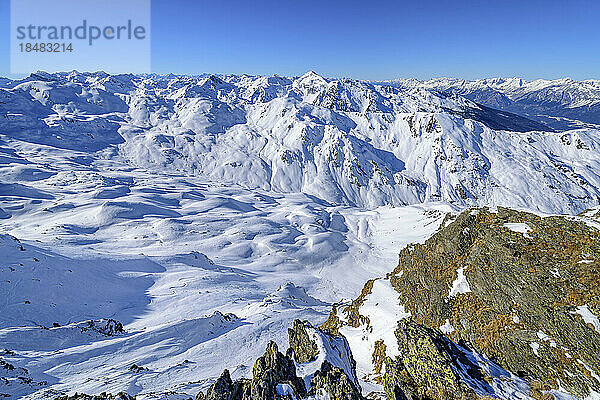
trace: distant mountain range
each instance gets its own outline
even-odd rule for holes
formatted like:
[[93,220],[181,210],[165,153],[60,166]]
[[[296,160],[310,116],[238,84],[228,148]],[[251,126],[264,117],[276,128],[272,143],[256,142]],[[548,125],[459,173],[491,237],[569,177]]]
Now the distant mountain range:
[[502,78],[480,79],[471,81],[447,78],[439,78],[426,81],[411,79],[393,81],[390,83],[403,87],[423,87],[460,95],[481,105],[513,113],[546,125],[557,131],[586,127],[598,127],[600,123],[600,80],[575,81],[569,78],[550,80],[542,80],[526,81],[520,78]]
[[[236,75],[226,76],[163,76],[109,75],[105,73],[37,73],[19,81],[11,81],[0,92],[0,111],[3,133],[16,139],[89,152],[117,146],[118,152],[136,165],[205,175],[210,179],[281,192],[305,192],[334,204],[366,206],[415,204],[430,201],[445,201],[458,205],[501,205],[532,208],[548,212],[579,212],[597,204],[600,198],[599,157],[600,138],[595,128],[581,128],[594,122],[600,94],[597,81],[576,82],[570,80],[525,82],[518,79],[496,79],[471,82],[445,79],[422,82],[414,80],[374,83],[345,79],[327,79],[311,71],[297,78]],[[580,128],[558,133],[566,120],[555,113],[571,116],[567,124]]]

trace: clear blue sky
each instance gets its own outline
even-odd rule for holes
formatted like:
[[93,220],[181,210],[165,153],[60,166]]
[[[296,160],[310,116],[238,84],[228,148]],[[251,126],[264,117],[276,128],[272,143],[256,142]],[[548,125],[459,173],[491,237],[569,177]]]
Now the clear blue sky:
[[[467,78],[498,76],[520,76],[527,79],[569,77],[576,79],[600,78],[600,1],[541,1],[531,0],[509,1],[453,1],[431,0],[391,1],[340,1],[318,0],[293,1],[279,0],[254,1],[152,0],[152,70],[158,73],[182,73],[195,74],[204,72],[297,75],[313,69],[323,75],[367,79],[383,79],[399,77],[430,78],[440,76]],[[9,76],[9,0],[0,0],[0,76]]]

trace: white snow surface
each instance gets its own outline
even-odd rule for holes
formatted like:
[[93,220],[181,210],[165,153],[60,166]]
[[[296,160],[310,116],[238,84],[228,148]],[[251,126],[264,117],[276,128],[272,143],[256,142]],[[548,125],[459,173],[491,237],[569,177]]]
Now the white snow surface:
[[583,319],[585,323],[590,324],[594,327],[595,331],[600,334],[600,322],[599,318],[590,311],[588,305],[583,305],[585,306],[578,306],[576,310],[576,313],[580,315]]
[[532,229],[525,223],[507,223],[503,224],[503,226],[508,229],[514,232],[525,234],[526,234],[532,231]]
[[[348,80],[329,80],[311,72],[301,77],[108,75],[103,73],[39,73],[18,81],[3,80],[0,90],[0,327],[1,359],[16,368],[0,382],[0,392],[19,398],[51,398],[60,392],[124,392],[144,398],[186,398],[209,386],[228,367],[234,379],[251,376],[252,364],[271,340],[287,348],[287,329],[296,317],[317,325],[325,320],[333,302],[356,297],[367,280],[380,278],[396,266],[398,250],[412,243],[425,241],[439,226],[445,214],[474,205],[505,205],[539,212],[576,214],[599,203],[600,191],[600,136],[595,129],[579,129],[563,133],[494,131],[481,122],[461,117],[463,111],[478,106],[465,98],[445,96],[434,90]],[[344,331],[357,365],[357,380],[370,373],[372,345],[378,336],[394,352],[393,320],[407,315],[387,280],[377,279],[363,311],[372,317],[375,335]],[[110,318],[122,322],[125,332],[108,335],[85,327]],[[341,345],[321,339],[322,354],[343,367],[348,354],[337,354]],[[361,380],[364,394],[379,388]]]
[[297,371],[297,375],[305,380],[305,384],[307,389],[311,387],[310,382],[315,372],[321,369],[323,362],[327,361],[332,365],[342,369],[351,380],[359,387],[359,383],[352,362],[353,358],[351,350],[347,340],[343,336],[337,337],[329,335],[309,326],[306,329],[311,340],[317,345],[318,353],[316,360],[306,363],[296,364]]
[[440,331],[446,335],[448,335],[455,331],[454,327],[452,325],[449,320],[450,319],[446,319],[445,323],[439,327]]
[[457,269],[457,278],[453,281],[448,297],[451,298],[457,296],[458,294],[462,294],[467,293],[471,291],[468,281],[464,273],[464,267],[462,267]]

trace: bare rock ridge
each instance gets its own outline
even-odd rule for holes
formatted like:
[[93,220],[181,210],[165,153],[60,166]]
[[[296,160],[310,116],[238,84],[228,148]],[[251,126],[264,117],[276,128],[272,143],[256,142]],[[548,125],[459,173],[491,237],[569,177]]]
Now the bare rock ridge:
[[[539,399],[550,398],[560,391],[581,399],[600,391],[600,324],[597,317],[600,313],[600,233],[589,220],[576,217],[545,217],[498,207],[497,213],[484,209],[466,211],[456,217],[447,218],[442,228],[423,244],[409,246],[401,251],[398,266],[383,279],[369,282],[358,299],[348,306],[336,308],[325,325],[329,331],[347,335],[351,347],[359,345],[351,337],[353,328],[373,333],[373,364],[361,367],[375,372],[376,380],[383,383],[389,398],[470,398],[476,396],[494,396],[497,387],[501,387],[500,378],[516,386],[527,383],[526,395]],[[373,329],[372,311],[365,306],[383,285],[389,285],[398,296],[397,301],[405,312],[398,319],[393,342]],[[390,347],[398,348],[394,354],[389,353]]]

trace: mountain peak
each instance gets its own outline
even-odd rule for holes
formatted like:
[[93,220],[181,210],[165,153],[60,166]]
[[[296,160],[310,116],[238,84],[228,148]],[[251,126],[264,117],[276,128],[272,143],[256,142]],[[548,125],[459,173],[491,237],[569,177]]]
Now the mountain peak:
[[327,83],[330,81],[313,70],[310,70],[304,74],[297,79],[304,82],[323,83]]

